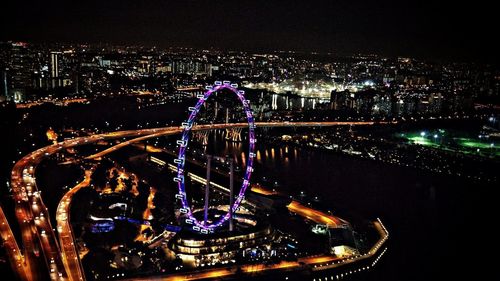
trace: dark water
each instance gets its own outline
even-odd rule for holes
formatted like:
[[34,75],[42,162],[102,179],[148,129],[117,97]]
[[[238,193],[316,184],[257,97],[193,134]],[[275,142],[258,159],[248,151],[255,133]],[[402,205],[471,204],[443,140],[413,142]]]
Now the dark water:
[[[350,280],[429,280],[456,279],[460,277],[469,277],[474,281],[497,275],[493,267],[494,259],[488,259],[485,255],[497,249],[498,235],[491,229],[496,225],[495,190],[498,186],[469,182],[464,179],[427,173],[419,170],[401,167],[337,154],[324,150],[274,145],[259,143],[258,147],[254,176],[251,182],[259,182],[264,177],[278,182],[278,189],[295,195],[302,191],[314,198],[316,194],[323,203],[330,206],[339,216],[356,220],[360,218],[371,219],[380,217],[391,233],[388,250],[375,269],[367,274],[352,276]],[[239,156],[240,165],[245,163],[241,150],[246,151],[246,143],[238,144],[218,140],[215,149],[222,153],[233,152]]]

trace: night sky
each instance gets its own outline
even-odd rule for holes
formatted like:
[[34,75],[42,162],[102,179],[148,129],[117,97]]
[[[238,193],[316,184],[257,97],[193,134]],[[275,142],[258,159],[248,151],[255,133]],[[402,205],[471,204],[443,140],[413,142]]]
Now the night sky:
[[33,42],[58,42],[132,44],[156,45],[161,47],[176,46],[238,50],[264,51],[283,50],[329,52],[337,54],[372,53],[391,56],[408,56],[437,59],[496,61],[498,57],[498,45],[494,43],[498,34],[498,24],[493,1],[458,1],[452,5],[442,1],[416,0],[373,0],[369,1],[351,0],[300,0],[290,1],[270,0],[262,1],[230,0],[180,0],[176,1],[162,0],[102,0],[60,1],[2,1],[0,21],[0,40],[15,40]]

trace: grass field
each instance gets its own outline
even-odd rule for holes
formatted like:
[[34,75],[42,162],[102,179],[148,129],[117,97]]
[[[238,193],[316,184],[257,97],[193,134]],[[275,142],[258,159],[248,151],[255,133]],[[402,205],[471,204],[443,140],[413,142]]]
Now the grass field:
[[409,143],[443,150],[459,152],[467,154],[472,154],[488,156],[494,155],[496,156],[500,156],[500,142],[494,143],[496,142],[490,140],[484,141],[478,138],[478,139],[449,134],[442,130],[435,130],[437,131],[423,132],[407,132],[396,134],[400,137],[406,139]]

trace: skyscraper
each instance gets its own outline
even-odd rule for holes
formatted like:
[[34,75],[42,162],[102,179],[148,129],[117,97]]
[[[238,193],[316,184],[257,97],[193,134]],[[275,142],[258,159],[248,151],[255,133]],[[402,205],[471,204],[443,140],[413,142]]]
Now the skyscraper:
[[62,81],[60,75],[60,61],[62,53],[60,52],[51,52],[50,55],[50,66],[51,84],[52,88],[62,87]]
[[31,66],[30,55],[26,43],[16,42],[11,44],[9,68],[7,71],[7,75],[6,77],[9,84],[9,93],[7,99],[12,101],[19,102],[25,98],[27,89],[31,86]]
[[0,101],[5,101],[3,100],[7,99],[8,93],[7,74],[6,70],[2,67],[0,70]]
[[7,73],[7,65],[9,57],[8,52],[8,45],[0,42],[0,101],[4,101],[7,98],[8,94]]

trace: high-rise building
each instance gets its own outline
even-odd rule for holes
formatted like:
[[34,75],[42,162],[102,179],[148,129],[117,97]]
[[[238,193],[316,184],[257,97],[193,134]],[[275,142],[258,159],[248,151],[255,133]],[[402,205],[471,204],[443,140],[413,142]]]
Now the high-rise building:
[[337,110],[342,110],[346,108],[350,94],[348,91],[341,91],[333,90],[330,95],[330,109]]
[[2,67],[2,69],[0,69],[0,101],[3,101],[7,99],[8,93],[7,74],[6,70]]
[[387,93],[384,92],[376,94],[373,98],[374,102],[372,110],[374,115],[389,116],[392,114],[392,106],[391,95]]
[[172,63],[172,72],[174,73],[181,74],[185,74],[206,75],[210,76],[212,75],[212,71],[213,69],[211,64],[204,61],[183,59],[185,60],[174,60]]
[[429,94],[429,107],[428,109],[430,114],[436,114],[441,113],[443,100],[442,94],[438,92],[439,93],[433,93]]
[[8,95],[7,74],[7,62],[9,57],[8,52],[9,48],[7,44],[0,42],[0,102],[6,100]]
[[8,84],[8,92],[7,99],[15,102],[19,102],[24,100],[26,96],[27,89],[31,87],[31,61],[29,52],[26,43],[16,42],[11,44],[9,68],[5,71],[7,71],[6,77]]
[[151,65],[152,57],[150,56],[143,56],[139,59],[138,64],[139,65],[138,69],[140,73],[147,74],[151,73]]
[[60,63],[62,55],[62,53],[60,52],[51,52],[50,55],[50,72],[51,84],[52,88],[62,87],[62,81],[60,73]]

